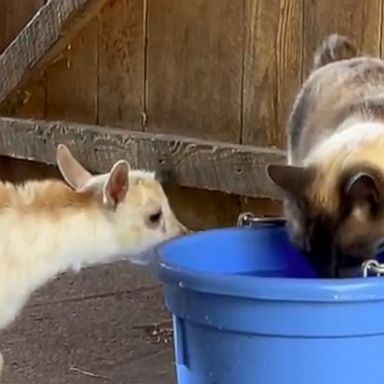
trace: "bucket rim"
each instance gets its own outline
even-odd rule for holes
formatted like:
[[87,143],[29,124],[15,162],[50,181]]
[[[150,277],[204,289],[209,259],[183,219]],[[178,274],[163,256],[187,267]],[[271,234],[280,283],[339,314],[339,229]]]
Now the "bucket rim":
[[169,262],[164,261],[162,251],[167,245],[176,241],[180,241],[186,237],[194,237],[209,233],[255,230],[251,228],[242,228],[232,227],[210,229],[196,232],[181,237],[168,240],[158,245],[154,250],[154,256],[151,262],[151,268],[155,277],[164,284],[208,294],[228,296],[246,299],[264,300],[290,302],[325,302],[326,303],[384,301],[384,277],[354,278],[337,279],[276,277],[239,275],[198,271]]

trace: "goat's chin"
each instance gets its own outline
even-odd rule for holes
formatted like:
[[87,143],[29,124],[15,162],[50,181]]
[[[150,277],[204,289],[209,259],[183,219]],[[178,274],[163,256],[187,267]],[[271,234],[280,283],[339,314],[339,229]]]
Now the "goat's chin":
[[126,261],[132,264],[139,266],[147,267],[152,262],[156,255],[156,249],[155,251],[156,246],[151,246],[153,247],[146,247],[142,249],[131,252],[122,253],[119,258],[119,260],[124,261]]

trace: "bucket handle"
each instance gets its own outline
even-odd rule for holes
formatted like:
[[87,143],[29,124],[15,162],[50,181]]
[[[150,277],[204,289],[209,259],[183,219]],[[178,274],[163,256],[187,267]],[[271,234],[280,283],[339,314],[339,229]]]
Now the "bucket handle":
[[369,277],[370,272],[374,274],[378,277],[383,276],[384,274],[384,264],[378,262],[377,260],[373,259],[369,259],[363,263],[361,268],[362,270],[363,277],[365,278]]
[[284,224],[286,220],[282,217],[266,216],[257,216],[250,212],[245,212],[240,214],[237,221],[237,225],[242,228],[247,227],[263,226],[278,225]]

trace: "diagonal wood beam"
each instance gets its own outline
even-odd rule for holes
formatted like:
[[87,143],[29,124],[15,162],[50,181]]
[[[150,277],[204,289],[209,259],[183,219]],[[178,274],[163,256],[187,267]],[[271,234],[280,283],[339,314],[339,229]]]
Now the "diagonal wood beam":
[[20,119],[0,118],[0,154],[21,159],[32,160],[49,164],[55,164],[55,155],[56,145],[61,142],[66,143],[77,158],[89,169],[95,172],[107,172],[115,161],[126,158],[135,167],[153,170],[162,168],[170,172],[174,181],[180,185],[256,197],[275,197],[275,192],[265,175],[265,165],[270,162],[285,162],[285,151],[241,145],[237,145],[201,140],[166,134],[154,134],[122,130],[105,127],[84,125],[74,123],[38,121]]
[[0,104],[4,102],[7,98],[14,91],[40,70],[60,53],[71,40],[98,12],[108,0],[48,0],[39,10],[25,27],[21,31],[0,56]]

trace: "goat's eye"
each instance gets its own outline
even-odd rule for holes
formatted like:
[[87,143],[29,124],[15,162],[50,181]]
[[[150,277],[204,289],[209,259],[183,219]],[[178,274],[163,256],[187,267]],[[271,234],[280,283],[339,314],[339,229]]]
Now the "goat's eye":
[[152,224],[158,224],[160,221],[162,217],[162,212],[160,211],[150,215],[149,218],[149,222]]

